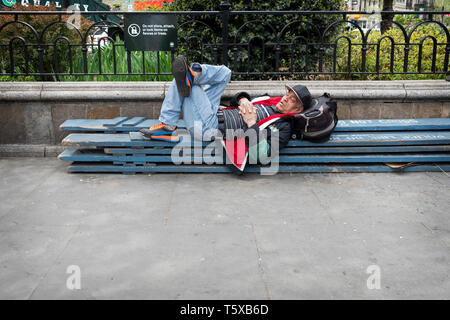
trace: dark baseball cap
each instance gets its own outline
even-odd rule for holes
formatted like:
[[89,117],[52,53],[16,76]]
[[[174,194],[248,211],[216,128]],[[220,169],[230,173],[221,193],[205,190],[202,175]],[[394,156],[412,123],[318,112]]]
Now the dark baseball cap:
[[286,89],[293,91],[297,97],[302,103],[303,107],[303,111],[309,108],[311,104],[312,100],[312,97],[309,91],[306,86],[302,85],[298,85],[292,86],[286,85]]

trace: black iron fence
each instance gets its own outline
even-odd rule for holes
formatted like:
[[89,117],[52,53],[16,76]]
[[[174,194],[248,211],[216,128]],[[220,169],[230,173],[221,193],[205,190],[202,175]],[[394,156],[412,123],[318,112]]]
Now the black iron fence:
[[384,34],[380,33],[381,16],[375,12],[311,11],[231,11],[229,6],[223,6],[217,11],[161,12],[136,12],[132,14],[176,15],[178,20],[179,47],[169,52],[131,52],[126,50],[122,40],[124,31],[123,24],[112,22],[108,19],[92,22],[84,18],[94,15],[104,17],[115,15],[123,19],[127,12],[7,11],[0,11],[0,76],[38,76],[44,79],[76,79],[81,76],[152,76],[157,79],[170,74],[170,63],[177,54],[184,54],[192,61],[215,64],[224,64],[232,68],[235,79],[295,79],[330,76],[337,77],[399,75],[428,75],[444,77],[448,72],[450,49],[450,32],[444,17],[449,16],[450,12],[388,12],[399,17],[392,22],[392,28]]

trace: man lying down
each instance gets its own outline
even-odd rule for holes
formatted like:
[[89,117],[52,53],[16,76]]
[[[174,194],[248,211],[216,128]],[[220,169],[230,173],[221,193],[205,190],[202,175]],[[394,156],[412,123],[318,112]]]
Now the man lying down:
[[308,89],[304,85],[286,86],[286,94],[282,97],[271,98],[266,97],[252,103],[251,98],[246,92],[239,92],[231,99],[229,107],[220,108],[220,99],[231,77],[231,70],[226,67],[195,63],[190,66],[182,55],[173,60],[172,71],[174,77],[163,102],[159,119],[160,123],[149,128],[141,129],[140,133],[147,138],[177,142],[178,137],[173,135],[177,129],[176,125],[182,111],[186,127],[195,138],[209,141],[220,137],[228,158],[239,171],[243,171],[249,157],[249,163],[261,163],[261,159],[267,159],[286,146],[292,136],[293,126],[293,117],[307,110],[312,106],[312,98]]

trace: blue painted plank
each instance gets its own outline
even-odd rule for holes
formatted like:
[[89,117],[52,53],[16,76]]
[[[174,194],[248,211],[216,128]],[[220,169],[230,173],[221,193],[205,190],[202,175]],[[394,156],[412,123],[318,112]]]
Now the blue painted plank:
[[108,120],[109,119],[69,119],[64,122],[60,125],[60,129],[64,131],[87,131],[85,132],[94,131],[108,131],[112,130],[104,125]]
[[104,123],[104,126],[109,127],[115,127],[120,124],[128,120],[128,117],[116,117],[118,118],[111,119]]
[[[161,140],[157,138],[159,137],[158,135],[155,139],[151,139],[142,135],[140,132],[130,132],[128,133],[131,141],[161,141]],[[184,138],[189,140],[190,136],[187,132],[184,134],[181,133],[173,134],[168,133],[167,135],[171,135],[176,139],[181,136],[185,136],[186,137]],[[169,142],[173,145],[177,143],[178,142]]]
[[172,152],[173,148],[160,148],[156,147],[154,148],[105,148],[104,151],[107,154],[120,155],[129,154],[127,155],[158,154],[166,154],[170,155]]
[[105,125],[113,126],[111,125],[118,124],[122,123],[130,118],[122,116],[121,116],[113,118],[107,119],[106,118]]
[[450,151],[450,145],[436,145],[426,146],[415,145],[411,146],[388,146],[354,147],[309,147],[290,147],[280,150],[280,154],[328,154],[332,153],[336,154],[359,153],[396,153],[419,152],[445,152]]
[[[95,172],[114,173],[151,173],[155,172],[168,173],[229,173],[231,169],[227,166],[199,165],[182,165],[178,166],[172,165],[159,165],[131,167],[107,165],[75,164],[68,168],[68,172],[79,173]],[[428,165],[423,165],[411,166],[399,169],[395,169],[385,165],[380,165],[296,165],[280,166],[274,173],[282,173],[286,172],[299,173],[334,173],[357,172],[430,172],[443,170],[449,173],[450,169],[450,164]],[[245,171],[248,172],[261,173],[261,168],[257,166],[248,166]],[[263,169],[268,173],[270,168]]]
[[[158,134],[155,138],[149,139],[151,138],[146,137],[139,132],[129,132],[130,140],[133,141],[167,141],[167,139],[166,138],[159,135]],[[181,140],[180,136],[184,136],[180,134],[166,134],[170,136],[175,140],[171,142],[168,142],[174,145],[178,143],[182,141]],[[187,139],[190,136],[186,136]]]
[[[142,128],[148,128],[152,126],[160,123],[161,122],[157,119],[146,119],[146,120],[138,124],[135,129],[137,131]],[[181,129],[185,129],[186,128],[184,120],[181,119],[177,121],[177,127]],[[119,125],[118,130],[122,130],[125,128],[121,128]]]
[[422,118],[420,119],[374,119],[352,120],[339,120],[335,130],[336,132],[369,131],[412,131],[445,130],[450,130],[450,118]]
[[134,118],[125,121],[118,126],[123,127],[134,127],[138,125],[138,124],[142,122],[147,118],[143,117],[132,117]]
[[[352,120],[340,120],[335,128],[335,132],[372,131],[418,131],[441,130],[450,130],[450,118],[421,118],[419,119],[374,119]],[[105,132],[112,131],[122,132],[137,131],[142,128],[146,128],[159,123],[159,119],[148,119],[135,123],[131,120],[141,117],[136,117],[114,125],[119,118],[113,119],[102,119],[98,120],[94,119],[75,119],[67,120],[60,126],[61,130],[68,131],[93,131],[104,130]],[[184,121],[180,119],[177,124],[178,128],[182,129],[186,129]]]
[[119,161],[113,161],[114,166],[115,165],[124,166],[130,166],[132,167],[145,165],[147,163],[145,162],[135,162]]
[[[328,142],[327,142],[322,145],[337,145],[354,146],[358,145],[363,146],[392,145],[405,145],[450,144],[450,132],[446,131],[414,131],[410,132],[387,132],[365,133],[351,133],[337,132],[332,134]],[[308,141],[295,141],[291,140],[288,144],[290,146],[305,146],[320,145],[320,144]]]
[[[413,162],[450,162],[450,153],[431,153],[427,154],[373,154],[369,155],[363,154],[353,155],[355,154],[345,155],[282,155],[278,158],[280,163],[367,163]],[[193,155],[182,156],[160,155],[136,155],[132,156],[118,155],[113,155],[105,154],[99,150],[89,150],[67,149],[57,157],[61,160],[66,161],[93,162],[112,162],[116,161],[129,162],[172,162],[176,164],[195,162],[193,163],[224,164],[223,156],[211,157],[207,156],[205,157]]]
[[[450,145],[439,145],[423,146],[417,145],[419,146],[390,146],[380,147],[376,146],[368,147],[296,147],[288,147],[280,150],[280,154],[336,154],[359,153],[392,153],[423,152],[446,152],[450,151]],[[105,148],[104,152],[108,154],[113,154],[120,155],[127,154],[131,155],[154,154],[171,154],[173,149],[168,147],[158,148]],[[211,153],[215,149],[207,147],[202,150]],[[193,153],[194,149],[190,151]]]
[[[148,128],[161,122],[157,119],[148,119],[141,117],[136,117],[122,122],[118,122],[114,119],[71,119],[67,120],[60,125],[60,129],[64,131],[94,132],[102,131],[103,132],[126,132],[137,131],[142,128]],[[177,123],[177,127],[183,129],[185,128],[184,120],[180,119]],[[138,122],[137,118],[141,118],[143,120]],[[114,122],[118,124],[112,125]]]
[[363,154],[353,155],[299,155],[279,156],[279,163],[294,163],[298,164],[303,163],[381,163],[388,163],[420,162],[450,162],[450,154],[441,153],[437,154],[432,153],[430,154],[379,154],[367,155]]
[[173,162],[177,163],[188,162],[192,162],[200,164],[203,163],[223,163],[223,157],[202,157],[202,155],[196,156],[195,155],[182,157],[173,157],[170,155],[160,155],[156,156],[136,155],[132,156],[120,155],[115,155],[105,154],[100,150],[84,149],[86,150],[72,149],[65,149],[57,158],[64,161],[93,162],[111,162],[120,164],[134,162],[134,163],[157,162]]
[[[181,136],[181,141],[178,143],[150,140],[145,140],[143,137],[141,140],[133,141],[130,138],[128,133],[121,134],[83,133],[73,133],[64,138],[61,145],[74,146],[88,146],[111,147],[169,147],[189,145],[188,146],[194,145],[189,140],[190,136],[186,137]],[[206,146],[207,142],[195,142],[200,146]],[[188,138],[186,142],[183,142],[184,138]],[[138,135],[142,137],[139,133]]]
[[126,155],[124,154],[133,155],[154,154],[161,154],[170,155],[172,152],[173,148],[160,148],[157,147],[153,148],[105,148],[104,151],[106,154],[121,155]]
[[[289,141],[288,147],[347,146],[379,146],[428,145],[450,145],[450,131],[426,131],[424,132],[391,132],[369,133],[341,133],[339,132],[333,133],[329,141],[321,143],[315,143],[308,141],[294,140]],[[190,146],[192,145],[213,146],[215,142],[208,142],[190,141],[188,136],[181,136],[181,142],[175,144],[168,142],[147,140],[134,141],[130,140],[129,134],[95,134],[75,133],[68,136],[62,141],[62,145],[71,146],[88,146],[111,147],[173,147]]]

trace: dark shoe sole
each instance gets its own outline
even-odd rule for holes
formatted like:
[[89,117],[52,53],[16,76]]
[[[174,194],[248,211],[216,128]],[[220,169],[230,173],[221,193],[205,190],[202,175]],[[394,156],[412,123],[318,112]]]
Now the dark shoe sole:
[[177,86],[178,91],[180,95],[184,97],[190,97],[192,82],[190,87],[187,83],[186,79],[188,71],[188,67],[185,59],[184,56],[179,56],[173,61],[172,68],[172,73],[175,79]]
[[175,132],[175,130],[171,131],[164,131],[163,133],[163,131],[151,133],[152,136],[168,135],[173,135]]
[[174,143],[178,143],[180,141],[180,137],[175,135],[156,135],[154,134],[150,136],[142,132],[138,132],[147,140],[156,140]]
[[150,138],[152,137],[147,134],[141,131],[139,131],[137,132],[143,136],[143,137],[147,139],[152,139]]
[[151,138],[152,140],[156,140],[169,142],[176,143],[180,141],[180,137],[175,135],[157,135],[159,136],[152,135]]
[[157,131],[153,132],[151,130],[147,129],[142,129],[138,131],[140,132],[139,133],[149,138],[153,135],[155,136],[160,135],[171,135],[175,133],[176,131],[176,129],[172,130],[167,130],[161,129],[161,131]]

